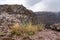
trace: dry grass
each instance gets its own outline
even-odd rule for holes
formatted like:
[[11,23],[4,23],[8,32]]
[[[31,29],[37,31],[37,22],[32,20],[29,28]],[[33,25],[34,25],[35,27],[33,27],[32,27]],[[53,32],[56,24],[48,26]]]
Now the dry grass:
[[31,35],[35,33],[36,32],[40,31],[44,29],[44,25],[43,24],[33,25],[32,25],[31,21],[30,23],[22,25],[18,24],[19,23],[14,24],[11,28],[11,33],[16,34],[16,35],[25,33]]

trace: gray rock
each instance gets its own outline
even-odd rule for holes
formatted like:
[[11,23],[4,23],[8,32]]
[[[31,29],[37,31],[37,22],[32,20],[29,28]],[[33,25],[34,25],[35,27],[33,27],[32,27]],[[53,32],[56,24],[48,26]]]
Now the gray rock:
[[55,23],[57,24],[50,25],[50,28],[55,30],[60,31],[60,23]]

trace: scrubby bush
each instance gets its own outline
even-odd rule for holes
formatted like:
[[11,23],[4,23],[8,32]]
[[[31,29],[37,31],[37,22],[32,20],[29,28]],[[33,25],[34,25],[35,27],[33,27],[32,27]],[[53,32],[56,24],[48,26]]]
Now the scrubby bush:
[[29,35],[33,35],[35,33],[44,29],[44,24],[32,25],[32,23],[30,22],[28,23],[23,25],[17,24],[19,23],[14,24],[11,28],[11,33],[16,35],[20,34],[24,34],[24,33]]

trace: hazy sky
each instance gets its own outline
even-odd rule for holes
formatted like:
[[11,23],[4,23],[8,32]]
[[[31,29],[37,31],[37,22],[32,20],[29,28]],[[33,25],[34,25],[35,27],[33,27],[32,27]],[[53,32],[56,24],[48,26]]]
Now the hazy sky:
[[22,4],[29,9],[33,10],[34,11],[60,11],[60,0],[0,0],[0,4]]

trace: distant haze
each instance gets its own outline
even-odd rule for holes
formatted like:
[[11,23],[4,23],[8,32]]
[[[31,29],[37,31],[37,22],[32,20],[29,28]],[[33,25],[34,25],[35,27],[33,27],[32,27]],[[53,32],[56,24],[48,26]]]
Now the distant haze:
[[34,11],[51,11],[56,12],[60,11],[60,0],[0,0],[0,4],[22,4],[29,9],[33,10]]

